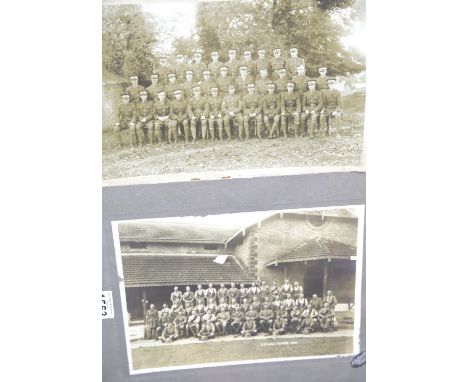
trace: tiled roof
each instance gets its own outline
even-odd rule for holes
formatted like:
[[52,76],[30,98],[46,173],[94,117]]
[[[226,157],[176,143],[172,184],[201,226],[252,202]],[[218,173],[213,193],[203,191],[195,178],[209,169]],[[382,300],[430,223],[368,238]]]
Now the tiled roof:
[[356,256],[356,248],[336,241],[321,239],[316,240],[311,240],[297,247],[292,250],[281,255],[275,260],[267,264],[267,266],[283,263],[316,260],[332,258],[339,259],[348,259],[352,256]]
[[228,256],[224,264],[220,264],[213,262],[216,256],[208,255],[146,255],[138,254],[136,255],[128,255],[122,256],[122,260],[124,276],[124,282],[126,287],[140,287],[202,284],[228,282],[246,283],[254,281],[255,278],[249,275],[237,262],[232,256]]
[[119,226],[119,236],[121,241],[154,242],[192,243],[224,244],[237,230],[218,227],[188,225],[184,224],[164,223],[141,223],[136,224],[128,223],[121,223]]

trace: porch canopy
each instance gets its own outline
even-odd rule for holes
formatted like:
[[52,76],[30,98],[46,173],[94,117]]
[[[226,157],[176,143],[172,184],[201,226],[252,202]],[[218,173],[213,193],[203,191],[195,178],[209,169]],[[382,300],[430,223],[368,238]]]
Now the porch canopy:
[[278,256],[276,259],[266,264],[267,267],[284,263],[301,262],[325,259],[338,259],[351,260],[356,254],[356,248],[333,240],[315,239],[302,244],[290,251]]
[[254,281],[255,277],[249,275],[236,260],[233,256],[228,255],[223,264],[212,261],[218,256],[210,255],[144,254],[134,254],[122,256],[122,261],[125,287],[147,287],[162,286],[206,284],[211,283],[217,284],[234,282],[239,283],[249,283]]

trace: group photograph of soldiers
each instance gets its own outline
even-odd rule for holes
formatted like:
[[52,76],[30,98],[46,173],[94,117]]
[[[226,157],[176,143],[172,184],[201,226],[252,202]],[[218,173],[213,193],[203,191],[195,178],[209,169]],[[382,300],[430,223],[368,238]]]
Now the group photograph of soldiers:
[[313,168],[324,166],[357,167],[362,166],[365,94],[365,58],[359,51],[343,42],[361,22],[359,16],[346,28],[350,15],[361,15],[360,0],[331,3],[301,0],[289,1],[257,0],[211,1],[183,1],[171,3],[156,0],[129,5],[104,5],[103,17],[103,179],[128,178],[144,175],[163,175],[231,170],[270,169],[289,167]]
[[304,297],[303,288],[298,282],[290,283],[288,279],[280,286],[276,281],[271,285],[259,280],[250,286],[222,283],[216,288],[212,282],[204,288],[200,284],[195,291],[187,285],[183,293],[176,285],[166,304],[165,302],[159,310],[152,302],[146,313],[144,338],[169,343],[187,338],[194,338],[204,341],[221,336],[233,335],[233,338],[254,336],[261,334],[274,337],[286,334],[299,334],[306,335],[316,332],[330,332],[338,329],[334,312],[335,307],[338,302],[330,289],[322,299],[315,294],[308,298]]

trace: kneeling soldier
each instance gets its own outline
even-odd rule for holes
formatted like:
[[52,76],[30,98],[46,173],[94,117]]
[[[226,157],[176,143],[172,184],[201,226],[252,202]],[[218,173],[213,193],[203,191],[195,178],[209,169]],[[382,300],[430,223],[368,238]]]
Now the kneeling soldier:
[[299,94],[294,92],[294,82],[290,81],[287,84],[287,92],[282,94],[281,117],[281,121],[283,134],[286,139],[288,128],[287,123],[292,123],[294,128],[294,134],[297,139],[300,121],[301,105],[300,98]]
[[[249,83],[247,86],[248,95],[247,93],[243,98],[243,130],[245,134],[246,139],[249,139],[249,125],[252,120],[256,123],[255,131],[258,138],[261,138],[262,124],[262,117],[261,113],[262,109],[262,103],[261,96],[255,94],[255,84]],[[244,134],[242,134],[242,128],[240,128],[239,133],[239,139],[243,138]]]
[[136,108],[135,104],[130,102],[130,94],[124,94],[120,97],[122,98],[122,102],[119,106],[118,111],[118,116],[119,120],[114,126],[114,133],[117,139],[118,143],[118,147],[122,147],[121,131],[126,129],[130,130],[130,140],[132,148],[136,143],[136,132],[135,128],[136,114]]
[[187,100],[182,98],[182,90],[177,88],[174,92],[175,100],[171,103],[170,110],[170,115],[172,120],[171,133],[168,138],[171,143],[171,135],[175,137],[175,141],[177,144],[178,127],[182,125],[184,132],[185,142],[188,143],[189,139],[189,129],[187,109]]
[[202,340],[210,339],[215,337],[215,325],[210,321],[204,321],[202,325],[200,330],[198,334],[199,339]]
[[[158,144],[162,142],[162,128],[166,128],[169,129],[170,125],[170,107],[169,103],[166,99],[164,90],[158,93],[158,100],[154,102],[154,109],[153,107],[155,123],[154,121],[155,129],[155,134],[158,141]],[[152,141],[152,138],[150,134],[150,141]]]
[[330,136],[330,118],[334,118],[336,122],[335,130],[339,133],[341,129],[341,117],[343,105],[341,95],[339,91],[335,89],[336,80],[332,78],[328,78],[328,83],[329,89],[325,89],[322,91],[323,95],[323,106],[322,115],[324,118],[326,125],[326,134]]
[[136,128],[139,139],[140,147],[144,142],[147,143],[148,141],[148,132],[150,137],[149,141],[151,145],[153,142],[153,137],[154,133],[153,126],[153,102],[147,100],[148,94],[146,90],[140,92],[141,102],[136,104],[137,116],[137,123]]
[[177,329],[175,324],[171,322],[167,322],[169,323],[164,324],[164,328],[161,335],[163,343],[164,342],[170,342],[174,341],[178,338],[178,334]]
[[207,127],[206,124],[207,106],[205,97],[201,96],[201,91],[200,86],[194,86],[192,90],[193,90],[193,97],[190,98],[188,102],[188,107],[187,111],[190,118],[190,127],[192,135],[192,142],[196,141],[197,132],[196,125],[199,121],[201,125],[201,135],[204,142]]
[[231,140],[231,128],[230,126],[231,120],[234,124],[234,129],[236,124],[240,130],[241,129],[242,119],[241,113],[242,109],[242,101],[238,94],[235,94],[236,88],[232,83],[228,85],[228,94],[223,98],[222,107],[222,111],[224,115],[224,128],[229,140]]
[[242,327],[242,329],[241,333],[244,337],[253,336],[257,334],[257,329],[255,321],[250,317],[247,316],[245,321]]
[[316,80],[310,80],[307,82],[309,90],[304,94],[302,107],[303,111],[301,115],[301,122],[304,133],[308,130],[311,139],[316,130],[318,133],[319,126],[320,112],[323,106],[323,97],[321,91],[316,90]]
[[219,139],[222,140],[223,132],[223,121],[221,109],[222,109],[222,100],[218,93],[218,88],[214,86],[211,89],[211,96],[207,97],[208,120],[209,126],[209,130],[211,138],[211,142],[215,140],[215,123],[217,124],[219,136]]
[[[269,133],[269,138],[273,138],[273,136],[277,134],[278,125],[280,120],[281,106],[281,102],[280,95],[275,93],[275,83],[270,83],[267,85],[268,93],[263,99],[263,113],[264,123]],[[271,120],[273,123],[272,127],[270,124]]]
[[287,320],[282,317],[277,315],[273,323],[273,325],[271,331],[274,337],[275,336],[278,334],[283,335],[281,334],[285,334],[287,325]]

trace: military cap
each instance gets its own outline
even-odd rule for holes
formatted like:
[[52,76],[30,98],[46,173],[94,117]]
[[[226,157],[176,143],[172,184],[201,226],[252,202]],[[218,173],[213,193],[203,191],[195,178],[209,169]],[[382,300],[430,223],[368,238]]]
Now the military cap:
[[211,51],[211,56],[218,55],[219,55],[217,51],[213,51],[212,53]]
[[124,98],[130,98],[130,95],[126,93],[124,94],[122,94],[121,97]]
[[325,67],[321,67],[320,66],[319,71],[324,71],[325,70],[326,72],[327,68]]
[[225,65],[223,65],[219,67],[219,70],[228,70],[228,67]]
[[296,69],[301,68],[301,67],[304,68],[306,67],[302,64],[301,64],[297,66]]
[[268,72],[268,69],[265,67],[263,67],[258,71],[263,72]]
[[239,68],[239,70],[241,70],[245,68],[246,69],[247,69],[249,68],[245,65],[241,65]]
[[253,83],[248,83],[247,86],[247,88],[255,88],[255,84]]
[[215,89],[218,90],[218,87],[217,86],[213,86],[209,89],[211,90]]
[[136,75],[133,75],[129,76],[130,81],[131,80],[134,79],[138,79],[138,76]]
[[236,53],[236,49],[230,49],[229,48],[228,53],[232,53],[232,52]]
[[258,49],[257,53],[258,51],[258,53],[263,51],[264,53],[265,51],[265,49],[263,48],[259,48],[261,49]]
[[143,90],[138,93],[141,95],[147,95],[148,94],[146,90]]
[[281,50],[281,48],[280,47],[276,47],[271,50],[276,51]]
[[156,93],[158,94],[158,95],[166,92],[162,89]]
[[297,51],[298,51],[298,48],[296,47],[291,47],[290,50],[290,52]]
[[287,86],[292,85],[294,86],[296,84],[294,82],[290,80],[290,81],[287,82]]
[[211,71],[207,69],[205,69],[205,71],[204,69],[202,73],[205,74],[211,74]]
[[167,56],[161,56],[160,55],[159,60],[163,60],[167,59]]
[[307,81],[307,83],[308,85],[313,84],[315,84],[317,82],[316,79],[311,79]]
[[244,55],[249,54],[251,54],[251,51],[249,50],[245,50],[244,53]]
[[177,54],[176,53],[176,58],[183,58],[183,54],[179,54],[181,53]]
[[189,74],[194,74],[193,70],[187,70],[186,69],[185,74],[191,73]]
[[158,73],[155,73],[151,74],[150,78],[157,78],[155,77],[159,78],[159,74]]
[[200,86],[196,85],[197,86],[193,86],[192,89],[194,91],[200,91],[201,90]]
[[176,74],[173,72],[172,72],[167,75],[168,79],[170,77],[176,77]]
[[272,82],[270,83],[268,83],[267,86],[269,88],[275,88],[276,86],[276,84]]
[[202,53],[201,48],[200,50],[199,48],[195,50],[194,53],[195,54],[200,54],[201,56]]
[[281,68],[277,71],[280,72],[286,72],[286,69],[285,68]]
[[327,79],[327,82],[336,82],[336,78],[331,77]]
[[182,94],[182,90],[180,89],[175,89],[174,92],[174,94]]

